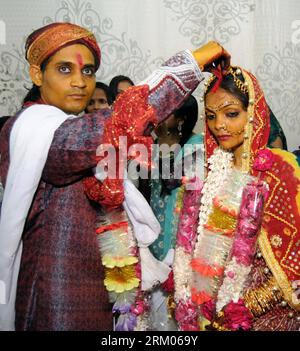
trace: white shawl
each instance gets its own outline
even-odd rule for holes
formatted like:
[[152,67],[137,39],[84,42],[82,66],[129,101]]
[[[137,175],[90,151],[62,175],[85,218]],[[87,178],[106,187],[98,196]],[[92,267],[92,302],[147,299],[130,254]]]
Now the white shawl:
[[14,124],[11,132],[9,145],[10,155],[10,163],[6,181],[0,219],[0,330],[14,330],[16,290],[22,251],[22,235],[26,219],[42,174],[55,131],[66,119],[76,117],[68,115],[59,109],[55,107],[47,105],[33,105],[22,112]]
[[124,191],[125,199],[123,203],[124,208],[130,220],[133,227],[133,232],[140,250],[142,285],[141,283],[142,290],[148,290],[152,288],[157,284],[163,282],[167,279],[171,269],[166,263],[158,260],[153,256],[148,247],[156,240],[161,230],[161,227],[152,210],[142,194],[138,191],[130,180],[124,180]]

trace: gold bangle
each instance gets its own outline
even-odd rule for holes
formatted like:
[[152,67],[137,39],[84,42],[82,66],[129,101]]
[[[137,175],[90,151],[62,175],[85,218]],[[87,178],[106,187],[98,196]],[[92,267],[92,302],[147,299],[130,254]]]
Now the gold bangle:
[[250,289],[245,293],[244,298],[245,304],[254,317],[259,317],[273,308],[282,300],[282,294],[280,290],[276,287],[276,283],[275,279],[272,275],[267,281],[257,288],[253,289]]

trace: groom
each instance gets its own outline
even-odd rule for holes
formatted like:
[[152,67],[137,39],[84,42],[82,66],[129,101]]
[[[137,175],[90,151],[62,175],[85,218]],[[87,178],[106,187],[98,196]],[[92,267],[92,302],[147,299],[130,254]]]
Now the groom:
[[[84,110],[95,89],[95,74],[100,64],[100,50],[93,34],[81,27],[68,23],[54,23],[34,31],[28,38],[26,44],[26,58],[30,64],[29,73],[34,85],[27,105],[5,124],[0,137],[0,151],[1,155],[0,174],[4,187],[4,196],[1,209],[0,228],[0,281],[5,283],[5,304],[0,305],[0,330],[112,330],[112,313],[104,283],[103,268],[94,230],[98,205],[90,200],[84,192],[83,179],[93,176],[92,170],[96,165],[96,150],[103,137],[103,132],[117,134],[113,127],[118,124],[118,115],[110,110],[102,110],[86,118],[76,116]],[[217,43],[211,43],[193,53],[185,51],[175,55],[143,82],[148,95],[148,104],[155,112],[157,123],[161,122],[189,96],[203,78],[200,68],[219,58],[228,58],[226,53]],[[130,134],[131,121],[125,121],[125,127],[122,131],[122,135]],[[128,92],[128,106],[135,99],[136,89]]]

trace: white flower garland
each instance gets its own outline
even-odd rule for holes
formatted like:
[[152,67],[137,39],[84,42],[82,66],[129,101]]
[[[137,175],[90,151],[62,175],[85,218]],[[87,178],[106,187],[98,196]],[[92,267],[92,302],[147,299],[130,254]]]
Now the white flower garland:
[[[200,244],[204,225],[207,221],[212,208],[212,201],[213,199],[221,188],[225,180],[228,176],[232,169],[232,163],[233,157],[232,153],[223,150],[218,147],[208,161],[209,165],[209,173],[202,190],[201,206],[199,213],[199,223],[197,231],[198,233],[195,250]],[[193,255],[187,252],[181,247],[177,245],[175,252],[175,257],[173,267],[174,272],[175,290],[174,298],[177,303],[180,301],[187,301],[191,296],[191,289],[192,271],[190,268],[190,263]]]
[[188,300],[190,298],[191,294],[190,288],[191,282],[192,273],[190,268],[191,254],[187,253],[181,246],[177,246],[175,252],[175,257],[173,267],[175,287],[174,298],[177,303],[181,300],[184,301]]
[[197,250],[201,244],[204,226],[207,222],[212,209],[213,200],[218,193],[227,178],[231,172],[232,168],[233,154],[225,151],[220,148],[216,148],[213,154],[208,161],[209,167],[209,172],[203,187],[202,192],[201,204],[199,213],[199,217],[198,234],[195,249],[195,253]]

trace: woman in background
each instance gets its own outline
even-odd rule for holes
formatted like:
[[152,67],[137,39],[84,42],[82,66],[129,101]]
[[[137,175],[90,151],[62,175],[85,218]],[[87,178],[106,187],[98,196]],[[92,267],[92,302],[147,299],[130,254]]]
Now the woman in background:
[[124,91],[128,88],[135,85],[134,84],[133,82],[129,77],[121,75],[119,75],[114,77],[113,77],[111,81],[110,82],[109,87],[112,97],[112,99],[114,102],[118,94]]
[[96,82],[96,87],[94,93],[85,110],[86,113],[90,113],[101,109],[111,108],[110,107],[112,103],[112,99],[109,87],[104,83],[102,82]]
[[282,128],[279,122],[270,108],[270,134],[267,146],[271,148],[280,148],[288,151],[286,138]]

